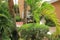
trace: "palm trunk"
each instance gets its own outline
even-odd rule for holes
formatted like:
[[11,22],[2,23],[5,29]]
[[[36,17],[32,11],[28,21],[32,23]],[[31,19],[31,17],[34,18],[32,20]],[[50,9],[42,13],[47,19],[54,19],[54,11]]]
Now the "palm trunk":
[[14,7],[13,0],[8,0],[9,7],[9,11],[13,20],[15,26],[16,28],[16,21],[15,16]]
[[11,34],[12,34],[12,36],[11,40],[18,40],[18,33],[16,29],[16,22],[14,9],[14,5],[13,0],[8,0],[9,9],[9,13],[10,12],[13,23],[14,26]]

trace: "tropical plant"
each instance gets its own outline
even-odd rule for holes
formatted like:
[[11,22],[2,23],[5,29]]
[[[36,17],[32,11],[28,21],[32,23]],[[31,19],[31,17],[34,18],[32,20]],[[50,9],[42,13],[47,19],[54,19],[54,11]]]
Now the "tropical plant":
[[46,37],[47,33],[49,30],[48,26],[44,25],[36,24],[31,23],[33,24],[26,24],[22,26],[19,30],[21,35],[19,36],[25,40],[31,40],[29,39],[34,40],[43,40],[44,37]]
[[46,19],[46,23],[45,24],[51,27],[55,27],[56,25],[53,21],[48,18],[44,18]]
[[37,22],[41,21],[40,20],[40,8],[38,8],[37,3],[42,0],[32,0],[34,1],[30,0],[26,0],[27,5],[29,5],[31,9],[30,8],[31,12],[32,16],[33,14],[33,19]]
[[0,14],[2,14],[6,15],[9,19],[11,15],[9,14],[8,3],[9,2],[4,1],[6,2],[0,1]]
[[[12,21],[14,19],[11,17],[11,14],[9,13],[8,2],[4,0],[2,1],[2,0],[0,0],[0,35],[1,37],[0,38],[1,38],[1,40],[14,40],[15,35],[17,36],[16,34],[17,34],[17,31],[15,30],[15,25],[14,25],[14,22]],[[17,38],[15,40],[17,40]],[[16,32],[16,33],[13,33]],[[14,34],[15,34],[15,35]],[[11,36],[12,35],[12,36]]]
[[[42,5],[41,10],[42,15],[44,15],[44,17],[48,18],[55,23],[56,27],[56,32],[59,36],[60,32],[59,34],[60,30],[59,31],[60,24],[58,23],[58,19],[57,19],[54,7],[50,4],[46,2],[45,1]],[[48,8],[47,9],[47,7],[48,7]]]
[[21,20],[19,15],[16,15],[16,22],[22,21]]
[[60,40],[60,35],[58,35],[58,37],[53,35],[55,35],[55,31],[53,34],[49,35],[47,35],[48,40]]
[[24,38],[26,40],[31,40],[29,39],[34,40],[43,40],[44,36],[46,36],[46,35],[48,31],[48,27],[45,25],[41,25],[40,23],[40,19],[41,13],[40,15],[41,8],[39,8],[37,4],[38,4],[38,2],[42,1],[40,0],[25,0],[27,4],[28,5],[29,5],[31,9],[31,13],[33,16],[33,22],[35,19],[36,23],[28,24],[23,25],[20,29],[19,32],[20,30],[21,38]]
[[41,16],[46,17],[54,22],[56,26],[56,34],[59,35],[60,34],[60,30],[59,27],[60,29],[60,24],[58,23],[58,19],[57,19],[54,7],[49,3],[48,2],[44,2],[44,0],[26,0],[26,2],[30,7],[32,9],[30,9],[33,16],[33,19],[36,20],[37,23],[39,23],[40,19],[39,19]]
[[[9,40],[9,36],[12,35],[10,33],[12,32],[13,28],[13,26],[11,20],[9,20],[9,18],[7,16],[0,14],[0,32],[2,35],[2,40],[6,40],[4,39]],[[12,29],[11,30],[11,28],[12,28]]]
[[19,35],[18,34],[16,27],[16,20],[15,15],[16,17],[14,10],[14,5],[13,0],[8,0],[8,5],[9,3],[8,7],[9,5],[9,12],[10,12],[13,23],[13,27],[14,27],[12,31],[12,33],[11,40],[18,40]]
[[[7,33],[7,31],[9,31],[10,29],[8,29],[10,23],[9,24],[10,20],[9,19],[10,19],[10,14],[8,14],[10,12],[8,11],[8,5],[7,5],[7,2],[3,2],[3,0],[0,0],[0,35],[1,37],[0,36],[1,40],[4,40],[5,38],[9,38],[8,35],[7,36],[3,34],[5,34]],[[9,39],[6,39],[9,40]],[[6,30],[8,30],[6,31]],[[7,17],[8,17],[8,18]],[[9,21],[9,22],[8,22]],[[7,27],[6,26],[7,26]],[[4,36],[3,35],[4,35]]]

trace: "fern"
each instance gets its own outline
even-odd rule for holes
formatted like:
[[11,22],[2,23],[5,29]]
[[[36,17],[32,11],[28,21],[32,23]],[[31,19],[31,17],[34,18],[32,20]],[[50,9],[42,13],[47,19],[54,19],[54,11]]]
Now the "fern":
[[59,34],[60,34],[60,29],[59,31],[60,25],[58,22],[58,19],[57,19],[54,7],[50,4],[49,4],[46,2],[45,1],[42,5],[41,10],[42,15],[43,15],[53,21],[56,25],[56,33]]

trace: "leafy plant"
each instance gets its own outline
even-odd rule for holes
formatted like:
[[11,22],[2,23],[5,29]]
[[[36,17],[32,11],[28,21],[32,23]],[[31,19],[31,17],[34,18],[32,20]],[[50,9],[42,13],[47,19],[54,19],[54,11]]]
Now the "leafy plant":
[[31,40],[29,39],[34,40],[42,40],[47,34],[47,33],[49,30],[48,26],[44,25],[36,24],[26,24],[22,26],[19,30],[20,30],[21,38],[24,38],[24,40]]
[[1,0],[0,7],[0,14],[4,14],[5,15],[9,18],[11,18],[11,16],[9,12],[8,6],[8,2],[2,2]]
[[40,7],[39,9],[37,5],[39,4],[36,4],[42,0],[32,0],[34,1],[30,0],[26,0],[27,5],[29,5],[31,9],[30,8],[31,12],[32,16],[33,14],[33,20],[34,20],[39,23],[40,19]]
[[16,15],[16,22],[22,21],[21,20],[19,15]]
[[12,31],[11,32],[12,28],[11,30],[12,25],[10,20],[4,15],[0,14],[0,32],[2,35],[3,40],[5,36],[5,38],[8,37],[9,39],[10,34]]
[[[56,27],[56,34],[59,35],[60,33],[59,27],[60,25],[58,22],[58,19],[57,19],[54,7],[50,4],[46,2],[45,1],[42,5],[41,10],[42,15],[44,15],[44,17],[48,18],[55,23]],[[48,7],[48,8],[47,9],[47,7]]]
[[11,20],[11,16],[9,12],[8,6],[8,2],[4,1],[6,2],[2,2],[2,0],[0,2],[0,33],[2,36],[1,35],[2,40],[10,40],[11,38],[10,37],[12,34],[13,29],[14,31],[13,21]]
[[[15,22],[16,19],[14,19],[15,17],[14,18],[14,13],[11,12],[11,9],[9,13],[9,10],[10,8],[8,8],[8,1],[10,3],[10,0],[9,1],[7,0],[0,0],[0,40],[18,40],[18,33],[16,29]],[[11,7],[11,5],[9,3],[9,7]],[[11,15],[12,13],[13,15]],[[11,0],[11,2],[12,2],[12,1]],[[12,16],[13,16],[13,17],[12,18]]]
[[35,25],[35,23],[31,24],[26,24],[24,25],[20,28],[21,38],[24,38],[26,40],[30,40],[28,39],[35,40],[42,40],[45,35],[48,31],[45,31],[49,28],[46,29],[46,26],[39,24],[40,20],[41,20],[40,17],[43,16],[45,18],[47,18],[54,22],[56,26],[56,37],[58,35],[60,30],[59,31],[59,26],[60,26],[58,22],[58,19],[56,17],[55,10],[53,6],[49,3],[47,2],[42,1],[44,0],[25,0],[28,6],[29,4],[31,12],[31,13],[33,16],[33,22],[35,19],[36,23]]
[[60,35],[58,35],[58,37],[54,35],[56,35],[54,31],[54,33],[50,35],[47,35],[48,40],[60,40]]
[[46,19],[46,23],[45,24],[51,27],[55,27],[56,25],[53,21],[47,18],[44,19]]
[[46,18],[46,17],[55,23],[56,27],[56,34],[59,35],[60,33],[60,28],[59,30],[60,26],[60,23],[59,25],[58,20],[56,16],[55,9],[50,3],[46,2],[45,2],[42,0],[32,0],[34,1],[30,0],[26,0],[26,3],[30,6],[31,12],[33,16],[33,19],[36,20],[37,23],[39,23],[40,19],[38,19],[42,16]]

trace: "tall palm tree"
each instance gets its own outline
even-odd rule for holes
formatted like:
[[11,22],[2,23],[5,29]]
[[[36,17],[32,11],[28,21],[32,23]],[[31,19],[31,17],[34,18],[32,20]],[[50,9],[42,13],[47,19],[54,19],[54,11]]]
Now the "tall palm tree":
[[14,28],[12,32],[12,40],[18,40],[18,33],[16,29],[16,22],[14,9],[14,5],[13,0],[8,0],[9,10],[9,11],[11,15],[12,20],[13,22]]

